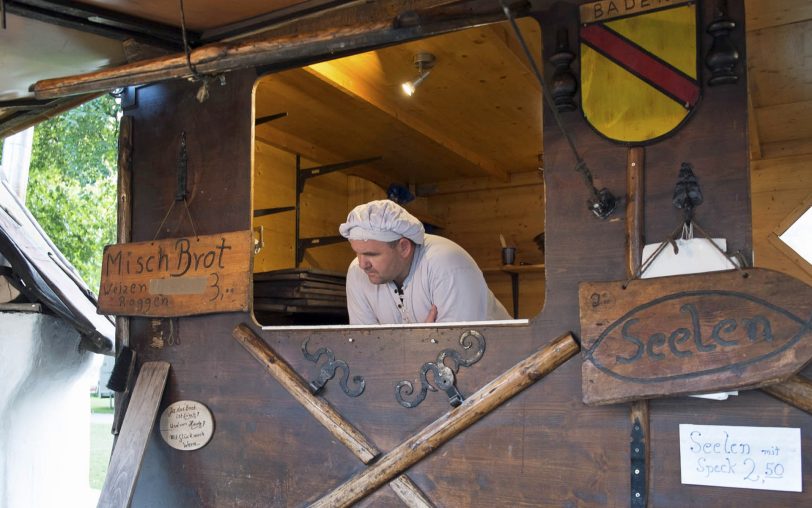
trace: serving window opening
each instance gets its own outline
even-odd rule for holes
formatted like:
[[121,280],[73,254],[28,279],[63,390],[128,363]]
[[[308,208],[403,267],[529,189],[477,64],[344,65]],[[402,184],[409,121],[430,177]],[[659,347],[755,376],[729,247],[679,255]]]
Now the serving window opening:
[[[531,67],[508,22],[456,32],[261,77],[255,87],[255,124],[253,176],[253,227],[258,246],[254,259],[254,316],[264,326],[303,326],[348,324],[344,278],[355,255],[347,241],[338,234],[338,228],[354,206],[381,198],[396,201],[422,222],[427,233],[445,237],[460,245],[474,258],[492,292],[514,318],[530,319],[540,312],[544,299],[544,191],[541,171],[542,141],[542,93]],[[541,69],[541,32],[536,20],[522,19],[518,24]]]

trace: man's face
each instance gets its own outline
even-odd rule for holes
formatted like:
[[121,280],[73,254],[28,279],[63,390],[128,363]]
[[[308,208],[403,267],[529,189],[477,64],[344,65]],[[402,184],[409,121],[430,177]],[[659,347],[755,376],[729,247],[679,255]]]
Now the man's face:
[[360,268],[366,273],[371,283],[376,284],[381,284],[394,281],[400,284],[408,274],[411,264],[412,244],[405,238],[399,240],[394,246],[387,242],[372,240],[349,240],[350,244],[358,259]]

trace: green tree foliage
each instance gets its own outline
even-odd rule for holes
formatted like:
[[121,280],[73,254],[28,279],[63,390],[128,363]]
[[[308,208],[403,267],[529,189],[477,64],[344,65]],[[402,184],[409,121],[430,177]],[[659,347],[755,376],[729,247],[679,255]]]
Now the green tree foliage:
[[35,128],[27,198],[27,205],[54,243],[79,272],[92,290],[98,291],[100,277],[103,246],[115,242],[116,218],[116,172],[118,127],[117,114],[121,109],[112,96],[106,95],[40,124]]

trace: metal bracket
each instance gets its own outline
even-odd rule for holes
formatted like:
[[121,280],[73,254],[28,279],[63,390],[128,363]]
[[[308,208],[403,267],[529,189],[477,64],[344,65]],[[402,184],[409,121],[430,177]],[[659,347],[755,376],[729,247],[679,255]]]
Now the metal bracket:
[[287,112],[282,112],[274,114],[255,118],[255,126],[258,126],[287,116]]
[[175,197],[175,201],[181,202],[185,200],[187,196],[187,166],[188,160],[186,136],[186,132],[182,130],[181,134],[180,145],[177,168],[177,187]]
[[632,426],[630,444],[631,468],[631,493],[630,506],[633,508],[645,508],[647,505],[646,492],[646,483],[645,442],[645,438],[640,420],[636,418]]
[[[474,330],[470,330],[463,333],[460,337],[459,342],[466,350],[471,349],[476,341],[476,348],[472,357],[466,360],[458,351],[451,349],[445,349],[440,352],[435,362],[427,362],[420,368],[419,377],[422,383],[420,392],[413,401],[404,399],[403,395],[410,396],[414,391],[414,385],[408,380],[400,381],[395,388],[395,398],[403,407],[413,408],[419,405],[425,398],[429,390],[434,391],[441,390],[445,391],[449,398],[449,402],[452,407],[456,407],[462,404],[464,397],[455,385],[455,375],[461,366],[468,367],[479,361],[484,354],[486,345],[484,336]],[[428,372],[433,372],[433,383],[428,380],[427,376]],[[446,365],[445,359],[448,359],[451,365]]]
[[255,210],[253,215],[255,218],[284,212],[296,210],[294,206],[286,206],[284,207],[277,207],[273,208],[259,209]]
[[327,361],[321,366],[318,377],[314,380],[308,383],[311,390],[314,395],[318,394],[324,387],[328,381],[334,377],[337,369],[342,369],[343,374],[340,380],[340,385],[343,392],[350,397],[357,397],[361,395],[365,388],[365,381],[362,376],[355,375],[352,380],[357,386],[353,389],[348,388],[348,381],[350,369],[346,362],[340,360],[336,360],[332,351],[325,347],[319,348],[313,355],[307,351],[308,337],[302,344],[301,348],[302,352],[306,359],[317,364],[321,356],[327,356]]

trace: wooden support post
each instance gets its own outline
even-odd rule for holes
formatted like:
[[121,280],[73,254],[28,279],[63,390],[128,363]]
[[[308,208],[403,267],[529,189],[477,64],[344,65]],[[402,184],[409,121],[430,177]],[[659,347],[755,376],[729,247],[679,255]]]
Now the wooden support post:
[[[626,251],[627,265],[627,278],[635,277],[641,265],[641,257],[644,244],[644,179],[645,149],[641,147],[631,147],[628,152],[627,161],[627,192],[626,227],[627,247]],[[647,399],[632,402],[630,413],[631,432],[630,437],[630,507],[641,508],[648,506],[650,477],[649,406]]]
[[641,256],[644,244],[644,194],[645,190],[644,179],[645,151],[644,147],[631,147],[628,152],[627,161],[627,192],[626,225],[627,249],[626,253],[627,263],[627,277],[635,276],[641,265]]
[[325,508],[348,506],[369,494],[391,478],[401,473],[436,450],[443,444],[469,427],[499,406],[564,363],[581,349],[570,333],[560,337],[503,373],[465,400],[462,405],[451,410],[385,455],[373,465],[355,476],[310,506]]
[[[265,366],[266,370],[334,436],[352,451],[354,455],[367,464],[380,455],[380,451],[359,431],[345,419],[325,400],[312,394],[306,381],[301,378],[284,359],[279,356],[259,337],[246,325],[242,324],[233,330],[232,335],[252,356]],[[413,508],[434,506],[431,502],[413,481],[405,475],[401,475],[390,482],[390,486],[399,498],[408,506]]]
[[117,445],[113,452],[99,499],[98,508],[116,508],[129,506],[140,470],[149,437],[152,432],[171,364],[161,361],[145,362],[141,369],[131,398],[130,407],[125,418]]
[[808,413],[812,414],[812,382],[800,375],[796,375],[784,382],[762,388],[762,391],[776,398]]
[[[118,169],[117,192],[118,196],[117,217],[117,243],[127,243],[131,241],[132,223],[132,205],[131,194],[132,172],[132,141],[133,117],[124,115],[120,121],[118,144]],[[131,386],[127,386],[124,392],[114,398],[114,417],[111,432],[115,437],[119,434],[123,418],[129,399]],[[129,318],[124,316],[115,316],[115,343],[114,350],[117,355],[125,347],[129,347]],[[113,448],[116,443],[114,438]]]

